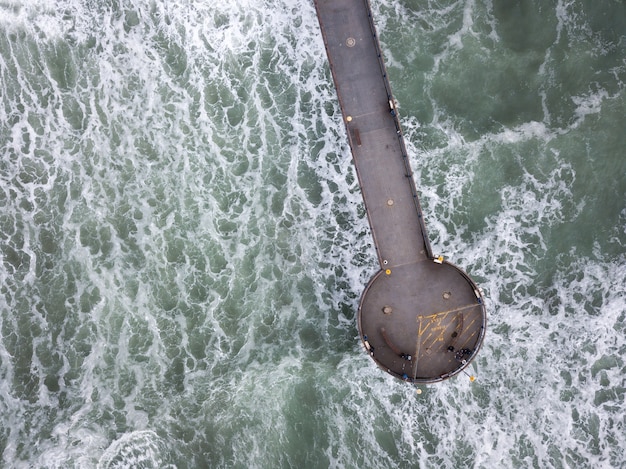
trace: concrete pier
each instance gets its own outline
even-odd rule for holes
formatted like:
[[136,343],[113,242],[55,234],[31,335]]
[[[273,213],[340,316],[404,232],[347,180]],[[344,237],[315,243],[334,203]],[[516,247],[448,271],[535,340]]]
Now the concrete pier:
[[486,312],[482,295],[474,282],[463,271],[442,259],[435,259],[432,254],[407,153],[368,0],[315,0],[315,5],[374,241],[381,270],[372,277],[361,298],[358,315],[358,327],[364,347],[381,368],[400,379],[416,383],[428,383],[440,381],[461,372],[475,356],[481,345],[485,334]]

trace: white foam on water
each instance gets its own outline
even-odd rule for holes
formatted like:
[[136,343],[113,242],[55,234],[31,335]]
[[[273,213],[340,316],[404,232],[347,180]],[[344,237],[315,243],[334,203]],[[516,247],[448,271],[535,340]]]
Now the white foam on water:
[[602,109],[603,102],[609,98],[608,94],[605,90],[601,90],[596,93],[592,93],[582,96],[573,96],[572,101],[576,104],[577,108],[575,112],[577,119],[576,124],[582,122],[587,116],[600,113]]
[[[90,4],[3,3],[2,28],[11,54],[1,58],[2,122],[2,234],[0,377],[2,463],[20,467],[202,467],[598,467],[623,465],[624,364],[625,258],[604,258],[605,238],[600,235],[588,254],[582,242],[563,250],[554,239],[593,202],[576,188],[587,177],[565,143],[571,135],[584,143],[587,122],[622,99],[610,86],[574,91],[568,116],[562,120],[550,99],[556,49],[544,55],[544,118],[495,127],[474,139],[435,101],[432,122],[415,119],[417,103],[402,102],[403,123],[434,249],[471,272],[488,294],[489,326],[485,344],[470,372],[479,377],[473,384],[464,376],[416,391],[379,371],[358,344],[355,321],[359,295],[377,266],[314,11],[311,2],[221,2],[200,4],[123,2],[118,9]],[[409,14],[431,29],[440,49],[425,82],[428,89],[440,66],[469,42],[499,41],[490,4],[472,1],[437,4],[417,13],[396,2],[373,2],[377,17],[401,36],[413,37],[402,15]],[[621,224],[609,235],[624,246],[626,210],[621,210]],[[576,29],[566,4],[560,3],[561,28]],[[425,146],[419,138],[426,129],[442,136],[439,145]],[[392,65],[404,73],[411,68],[394,47]],[[386,47],[393,47],[393,30],[382,32]],[[465,208],[474,196],[486,202]]]
[[[59,205],[41,225],[25,217],[31,229],[21,250],[28,259],[2,278],[25,271],[20,284],[43,299],[43,314],[31,319],[34,324],[49,323],[51,332],[32,339],[35,344],[28,372],[7,373],[13,383],[31,375],[38,389],[29,408],[36,415],[63,402],[58,419],[44,420],[36,431],[19,420],[25,406],[18,400],[4,457],[13,460],[32,458],[58,468],[70,463],[88,464],[110,441],[135,429],[141,433],[155,419],[167,428],[178,403],[203,397],[226,370],[232,371],[232,392],[238,391],[249,367],[263,375],[285,348],[274,335],[284,329],[299,361],[310,353],[296,338],[307,324],[313,350],[319,350],[317,307],[324,306],[322,335],[353,327],[353,319],[331,314],[326,305],[343,303],[363,281],[358,271],[335,274],[337,264],[349,266],[355,262],[342,226],[349,221],[365,235],[365,223],[348,204],[360,201],[349,159],[339,158],[322,137],[316,137],[320,161],[309,159],[311,136],[331,127],[334,142],[339,141],[339,119],[326,70],[314,67],[324,59],[310,4],[305,24],[295,7],[288,16],[260,10],[254,5],[222,3],[197,11],[161,5],[152,9],[137,2],[123,14],[104,8],[82,13],[72,39],[80,41],[84,57],[81,69],[56,70],[55,55],[42,59],[43,80],[50,89],[52,107],[40,106],[34,85],[28,110],[11,103],[15,113],[24,115],[23,126],[14,125],[9,145],[18,159],[16,167],[37,162],[39,149],[51,149],[42,174],[53,174],[44,185],[35,177],[31,189],[18,192],[18,199],[42,208]],[[44,265],[60,288],[71,286],[58,306],[44,304],[51,294],[37,270]],[[320,257],[326,258],[320,277],[313,279],[303,273],[303,266],[316,265]],[[64,41],[57,33],[36,39],[44,52],[52,50],[46,41]],[[60,367],[41,362],[54,343]],[[232,444],[230,437],[208,455],[214,458]],[[328,182],[316,183],[316,171],[332,173]],[[118,460],[116,444],[103,456],[106,461]],[[15,202],[13,216],[18,227],[23,213]],[[207,422],[183,411],[201,429]],[[39,457],[21,443],[35,441]],[[40,120],[43,132],[28,123],[33,116]],[[42,254],[39,239],[43,236],[50,244]],[[321,240],[322,250],[311,246],[310,238]],[[291,34],[298,26],[314,34]],[[322,100],[334,103],[320,114]],[[6,175],[8,182],[19,176],[17,171]],[[318,109],[309,115],[312,100]],[[310,37],[319,43],[312,50]],[[65,318],[45,317],[65,313]],[[286,37],[274,33],[287,30]]]
[[159,437],[153,431],[139,431],[126,434],[112,443],[100,459],[97,466],[99,469],[114,468],[134,468],[138,467],[147,468],[158,468],[175,467],[166,463],[164,457],[164,446]]

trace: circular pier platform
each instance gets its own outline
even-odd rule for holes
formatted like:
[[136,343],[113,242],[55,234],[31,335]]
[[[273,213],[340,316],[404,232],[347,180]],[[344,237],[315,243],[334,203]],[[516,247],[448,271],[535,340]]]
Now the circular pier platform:
[[370,355],[381,368],[399,379],[416,383],[431,383],[444,380],[462,371],[470,362],[479,350],[484,338],[486,322],[486,311],[482,295],[476,285],[462,270],[447,262],[438,260],[425,260],[379,271],[371,280],[361,298],[358,316],[358,327],[363,342]]

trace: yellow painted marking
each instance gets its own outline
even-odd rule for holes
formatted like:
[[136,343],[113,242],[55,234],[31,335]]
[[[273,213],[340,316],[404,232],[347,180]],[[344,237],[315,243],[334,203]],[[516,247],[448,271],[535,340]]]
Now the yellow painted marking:
[[469,304],[471,305],[467,305],[459,307],[454,309],[442,311],[437,313],[426,316],[422,315],[418,315],[418,317],[420,317],[424,319],[430,319],[435,318],[439,316],[447,315],[453,313],[458,313],[465,310],[473,308],[477,306],[476,304]]

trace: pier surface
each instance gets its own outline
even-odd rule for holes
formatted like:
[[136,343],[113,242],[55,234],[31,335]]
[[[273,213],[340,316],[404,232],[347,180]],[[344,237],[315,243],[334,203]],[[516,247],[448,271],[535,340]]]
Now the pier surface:
[[359,330],[364,346],[377,364],[390,374],[409,382],[424,383],[440,381],[458,373],[473,359],[483,341],[485,331],[486,313],[482,296],[477,286],[464,272],[448,262],[433,257],[425,228],[415,185],[369,4],[368,0],[315,0],[315,5],[372,233],[381,269],[368,284],[361,298],[358,315]]

